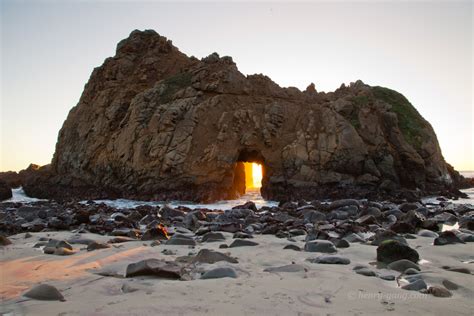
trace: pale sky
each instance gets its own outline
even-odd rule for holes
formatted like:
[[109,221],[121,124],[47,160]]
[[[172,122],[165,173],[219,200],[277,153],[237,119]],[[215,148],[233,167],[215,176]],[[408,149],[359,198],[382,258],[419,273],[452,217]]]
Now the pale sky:
[[58,133],[70,109],[76,105],[93,68],[101,65],[104,59],[115,54],[116,44],[134,29],[153,29],[170,39],[184,53],[201,58],[213,52],[232,56],[243,74],[263,73],[282,86],[293,86],[303,89],[313,81],[318,91],[333,91],[342,84],[360,79],[368,84],[388,87],[403,93],[424,117],[432,124],[437,134],[445,159],[459,170],[474,170],[473,120],[473,1],[425,1],[419,2],[387,1],[287,2],[179,3],[175,2],[83,1],[1,1],[1,56],[0,171],[24,169],[32,162],[42,165],[51,162]]

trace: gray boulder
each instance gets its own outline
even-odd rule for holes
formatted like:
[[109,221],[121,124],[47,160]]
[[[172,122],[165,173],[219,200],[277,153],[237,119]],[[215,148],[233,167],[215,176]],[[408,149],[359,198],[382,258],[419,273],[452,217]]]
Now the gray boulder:
[[168,279],[180,279],[182,272],[182,266],[174,262],[160,260],[152,258],[140,261],[136,263],[129,264],[126,269],[125,277],[129,278],[130,277],[138,276],[147,275]]
[[205,234],[204,234],[202,238],[202,242],[210,242],[223,241],[225,240],[225,236],[220,232],[209,232]]
[[425,237],[433,238],[437,238],[439,236],[438,233],[434,232],[430,230],[423,230],[425,229],[418,231],[418,236]]
[[236,239],[230,244],[229,248],[239,247],[246,246],[256,246],[259,244],[250,240],[242,239]]
[[386,240],[380,244],[377,248],[377,261],[386,263],[388,264],[398,260],[405,259],[409,260],[416,263],[420,260],[419,255],[416,250],[412,249],[407,245],[401,243],[395,240]]
[[415,291],[419,291],[427,288],[427,285],[424,280],[420,279],[406,285],[402,286],[402,289],[407,290]]
[[350,264],[350,259],[344,257],[333,255],[324,255],[326,256],[321,256],[314,258],[309,258],[306,260],[312,263],[325,264],[340,264],[345,265]]
[[225,254],[215,251],[207,249],[203,249],[198,252],[198,253],[192,260],[193,263],[205,263],[212,264],[220,261],[224,261],[232,263],[238,263],[238,260]]
[[410,268],[415,270],[420,271],[420,267],[415,263],[409,260],[405,259],[401,259],[393,262],[387,265],[387,268],[393,270],[401,272],[403,272]]
[[56,287],[46,284],[39,284],[30,289],[22,295],[28,298],[39,300],[56,301],[63,301],[65,300],[62,294],[58,291]]
[[264,272],[270,272],[274,273],[285,272],[289,272],[289,273],[293,272],[297,272],[306,271],[306,269],[304,266],[297,264],[289,264],[291,265],[287,265],[276,267],[271,267],[264,269]]
[[204,273],[201,277],[201,279],[207,279],[226,278],[226,277],[233,278],[237,278],[237,274],[235,270],[233,268],[229,267],[219,267],[208,271]]
[[334,253],[338,252],[337,251],[335,246],[331,241],[325,240],[312,240],[305,243],[304,251],[311,252],[333,253]]

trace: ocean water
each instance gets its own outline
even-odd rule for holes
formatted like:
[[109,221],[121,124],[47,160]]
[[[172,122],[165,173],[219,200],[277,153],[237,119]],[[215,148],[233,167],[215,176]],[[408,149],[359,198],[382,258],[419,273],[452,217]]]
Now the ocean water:
[[[168,202],[160,201],[143,201],[123,199],[109,200],[95,200],[96,203],[102,203],[119,209],[130,208],[135,208],[142,205],[161,206],[166,204],[173,207],[184,206],[192,209],[201,208],[225,210],[230,209],[235,206],[244,204],[248,201],[253,201],[259,209],[264,206],[272,207],[278,205],[278,201],[265,200],[260,194],[259,190],[249,190],[246,194],[237,199],[231,200],[224,200],[213,203],[196,203],[185,201],[172,201]],[[13,197],[5,202],[15,202],[30,203],[42,200],[26,196],[22,188],[17,188],[12,190]],[[452,200],[453,203],[458,204],[470,204],[474,205],[474,188],[469,188],[471,189],[460,190],[468,195],[467,199]],[[440,203],[436,199],[436,197],[428,197],[423,199],[423,202],[428,203]],[[466,177],[474,177],[474,171],[462,171],[461,174]],[[86,203],[86,201],[82,201],[82,203]]]
[[29,197],[25,194],[24,190],[20,187],[18,188],[12,189],[12,198],[9,199],[2,202],[12,202],[29,203],[41,201],[45,201],[47,200]]
[[[453,203],[458,204],[470,204],[474,205],[474,188],[471,188],[467,189],[461,190],[461,192],[465,193],[469,196],[468,197],[467,199],[461,199],[453,201]],[[468,178],[474,178],[474,171],[460,171],[460,174],[465,177]]]
[[[457,200],[449,200],[453,203],[456,204],[470,204],[474,205],[474,188],[468,188],[470,189],[467,189],[459,190],[464,193],[469,197],[467,198],[461,198]],[[438,197],[427,197],[422,199],[423,202],[426,203],[439,204],[439,202],[436,198]],[[467,178],[471,178],[474,177],[474,171],[460,171],[460,174]]]
[[154,202],[148,201],[142,201],[122,199],[112,200],[95,200],[96,203],[102,203],[117,208],[135,208],[141,205],[161,206],[166,204],[172,207],[183,206],[193,209],[200,208],[205,208],[213,210],[226,210],[245,203],[252,200],[258,208],[265,206],[271,207],[278,206],[279,202],[275,201],[265,200],[260,194],[259,190],[249,190],[246,194],[237,199],[231,200],[224,200],[213,203],[196,203],[184,201],[174,201],[166,202],[158,201]]

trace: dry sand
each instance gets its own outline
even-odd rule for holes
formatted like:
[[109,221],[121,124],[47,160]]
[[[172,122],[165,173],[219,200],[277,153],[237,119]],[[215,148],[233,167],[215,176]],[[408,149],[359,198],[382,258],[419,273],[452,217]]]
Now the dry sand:
[[[220,242],[200,243],[193,249],[186,246],[149,246],[151,242],[130,242],[117,245],[111,248],[87,252],[84,245],[73,244],[76,254],[69,256],[47,255],[32,247],[40,237],[67,239],[74,235],[70,232],[54,232],[50,233],[36,233],[30,238],[25,239],[23,234],[8,237],[14,244],[1,248],[0,275],[0,294],[2,298],[0,313],[11,315],[382,315],[472,315],[474,308],[474,275],[447,271],[441,268],[445,265],[472,268],[474,258],[473,243],[442,246],[432,246],[432,238],[419,237],[408,242],[418,251],[423,260],[421,266],[425,281],[430,285],[440,285],[444,278],[460,285],[451,298],[439,298],[417,292],[400,289],[395,281],[385,281],[376,277],[367,277],[355,273],[352,269],[356,264],[368,264],[375,261],[377,247],[354,243],[348,248],[338,250],[338,254],[351,259],[351,265],[327,265],[310,263],[304,260],[321,254],[281,249],[286,245],[293,243],[303,248],[305,236],[297,237],[296,243],[270,235],[258,235],[252,240],[258,242],[259,246],[218,249]],[[123,275],[127,264],[148,258],[160,258],[172,260],[204,248],[213,249],[230,254],[238,258],[239,264],[217,263],[211,266],[233,266],[238,272],[238,279],[229,278],[206,280],[178,281],[142,277],[135,278],[105,277],[92,273],[99,270],[108,270]],[[41,283],[55,285],[65,297],[65,302],[31,300],[21,296],[29,287]],[[262,271],[266,268],[292,264],[305,265],[307,271],[271,273]],[[111,237],[82,233],[81,237],[106,242]],[[121,288],[124,284],[138,290],[125,294]],[[176,250],[177,255],[165,255],[161,253],[163,249]],[[399,272],[379,269],[372,267],[378,271],[398,276]],[[226,234],[228,245],[232,240],[232,234]],[[211,265],[201,265],[199,269],[208,270]]]

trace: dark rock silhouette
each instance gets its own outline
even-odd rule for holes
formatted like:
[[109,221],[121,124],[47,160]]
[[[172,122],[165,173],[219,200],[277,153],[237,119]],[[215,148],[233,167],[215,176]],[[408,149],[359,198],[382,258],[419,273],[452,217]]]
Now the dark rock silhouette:
[[28,195],[45,198],[107,198],[122,197],[146,199],[171,199],[208,201],[234,198],[245,191],[242,161],[262,162],[264,169],[262,195],[266,198],[279,200],[326,197],[358,197],[385,194],[392,195],[401,190],[411,190],[414,194],[451,190],[462,177],[444,161],[436,136],[431,126],[401,94],[387,88],[370,86],[358,81],[329,93],[317,92],[313,83],[303,92],[294,87],[282,88],[262,74],[246,76],[239,72],[231,57],[220,57],[215,53],[201,60],[182,54],[170,41],[151,30],[132,32],[129,37],[118,44],[116,55],[94,70],[77,105],[70,112],[60,132],[52,164],[41,168],[26,178],[24,188]]
[[1,180],[0,181],[0,201],[3,201],[8,199],[12,197],[12,193],[11,189],[7,183]]

